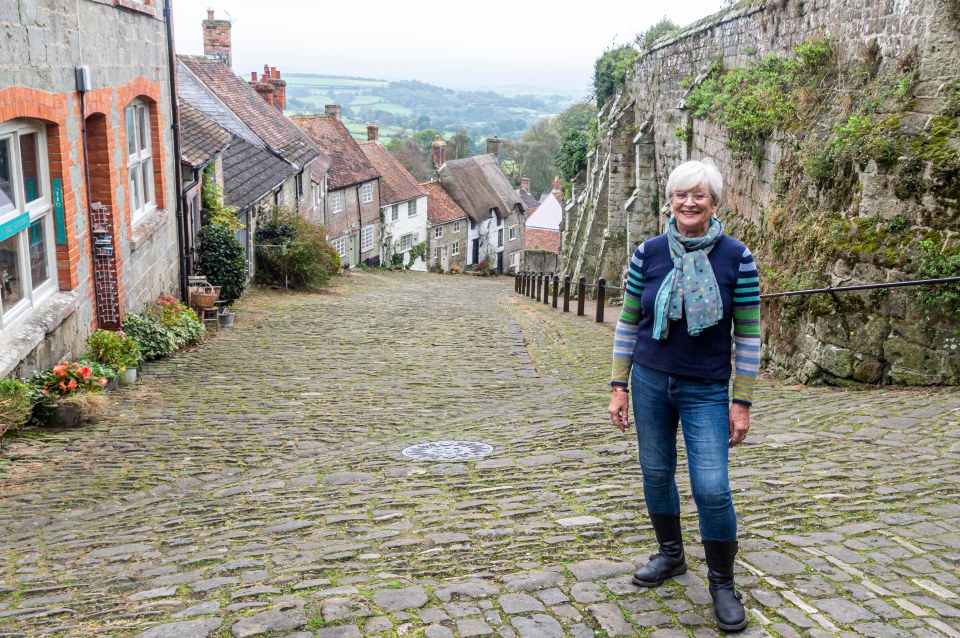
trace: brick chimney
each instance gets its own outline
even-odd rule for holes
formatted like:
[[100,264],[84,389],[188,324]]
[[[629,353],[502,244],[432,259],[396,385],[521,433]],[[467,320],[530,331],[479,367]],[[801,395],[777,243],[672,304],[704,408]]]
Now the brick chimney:
[[332,105],[325,105],[325,114],[333,116],[337,121],[341,120],[341,105],[330,104]]
[[487,153],[494,155],[498,164],[500,163],[500,155],[501,141],[496,135],[492,138],[487,138]]
[[227,67],[232,67],[231,32],[231,22],[227,20],[218,20],[214,18],[214,9],[207,9],[207,20],[202,20],[204,55],[218,57]]
[[276,67],[270,67],[270,77],[266,81],[272,86],[274,93],[274,102],[281,110],[285,110],[286,106],[285,93],[286,81],[280,78],[280,72],[276,70]]
[[551,194],[559,201],[562,206],[564,202],[561,185],[559,176],[555,176],[553,184],[553,188]]
[[378,134],[379,126],[374,124],[368,124],[367,127],[367,137],[368,141],[373,142],[378,142]]
[[440,135],[436,135],[433,143],[432,144],[432,154],[434,169],[438,171],[445,164],[446,152],[446,143],[440,139]]
[[257,72],[251,72],[251,78],[249,83],[254,90],[269,104],[278,106],[276,98],[275,87],[270,83],[268,69],[265,65],[263,74],[258,81]]
[[522,176],[520,180],[520,190],[530,193],[530,178],[527,176]]

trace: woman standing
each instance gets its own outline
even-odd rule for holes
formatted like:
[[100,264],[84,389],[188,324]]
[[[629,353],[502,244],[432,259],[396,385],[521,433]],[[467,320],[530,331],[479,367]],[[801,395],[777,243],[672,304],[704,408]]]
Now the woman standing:
[[[629,425],[628,379],[631,387],[646,505],[660,548],[632,577],[635,584],[652,588],[687,570],[680,525],[680,501],[676,480],[678,422],[682,427],[690,477],[708,569],[709,587],[719,628],[726,631],[740,631],[748,625],[744,609],[734,585],[734,559],[738,548],[736,519],[728,477],[728,450],[743,441],[749,429],[749,412],[759,365],[759,278],[752,254],[743,244],[724,234],[721,222],[714,217],[723,189],[722,176],[711,160],[683,162],[668,177],[667,190],[672,216],[666,233],[639,244],[629,264],[623,308],[617,325],[613,353],[612,396],[608,411],[613,424],[623,432]],[[729,402],[732,340],[736,344],[736,365],[732,406]]]

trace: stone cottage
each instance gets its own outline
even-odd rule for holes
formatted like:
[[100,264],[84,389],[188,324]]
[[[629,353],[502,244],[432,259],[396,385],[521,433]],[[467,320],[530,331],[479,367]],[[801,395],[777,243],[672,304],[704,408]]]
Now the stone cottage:
[[[136,310],[162,293],[184,294],[186,268],[179,263],[178,235],[185,231],[178,221],[177,160],[172,124],[175,120],[172,38],[163,10],[153,2],[119,2],[111,3],[30,3],[6,12],[0,30],[0,375],[29,375],[60,360],[79,356],[92,329],[118,328],[126,312]],[[115,42],[136,42],[136,55],[122,47],[103,46]]]

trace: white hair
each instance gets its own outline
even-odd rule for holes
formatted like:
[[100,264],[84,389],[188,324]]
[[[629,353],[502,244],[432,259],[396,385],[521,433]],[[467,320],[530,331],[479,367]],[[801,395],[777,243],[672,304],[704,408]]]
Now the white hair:
[[695,160],[685,162],[676,167],[669,175],[666,188],[666,193],[668,200],[672,198],[674,192],[691,190],[699,186],[707,186],[714,203],[719,203],[723,192],[723,177],[711,158],[707,158],[701,161]]

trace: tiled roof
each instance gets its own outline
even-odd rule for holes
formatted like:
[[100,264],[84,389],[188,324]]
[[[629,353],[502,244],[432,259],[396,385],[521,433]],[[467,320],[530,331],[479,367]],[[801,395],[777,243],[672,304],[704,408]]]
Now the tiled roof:
[[497,208],[503,217],[514,211],[522,212],[525,207],[493,155],[485,154],[446,162],[440,171],[440,181],[449,194],[471,218],[477,224],[487,219],[490,208]]
[[180,110],[181,154],[182,161],[195,168],[203,167],[213,158],[224,149],[231,139],[231,134],[185,102],[179,101]]
[[296,174],[299,169],[265,149],[253,145],[241,138],[234,136],[229,146],[223,154],[224,191],[226,203],[241,210],[259,201],[284,182]]
[[443,224],[468,217],[463,210],[449,195],[444,189],[439,182],[428,182],[419,185],[426,192],[428,197],[427,204],[427,215],[428,221],[432,224]]
[[525,219],[528,220],[537,209],[536,207],[531,207],[533,208],[528,208],[524,211]]
[[332,115],[304,115],[291,118],[322,151],[331,157],[328,181],[329,191],[339,190],[350,186],[377,179],[380,175],[343,124]]
[[[320,151],[314,143],[276,107],[266,103],[249,84],[237,76],[225,65],[217,59],[200,56],[178,56],[180,62],[186,67],[247,127],[270,148],[278,153],[286,160],[301,168],[319,155]],[[196,108],[203,110],[202,105],[194,104]]]
[[535,208],[538,206],[539,202],[530,192],[522,189],[517,190],[518,195],[526,208]]
[[381,206],[389,205],[423,196],[425,194],[418,184],[416,180],[388,150],[375,141],[367,141],[359,144],[364,154],[380,175],[379,193]]
[[524,229],[524,242],[525,250],[544,250],[559,255],[560,235],[559,231],[547,230],[531,228]]

